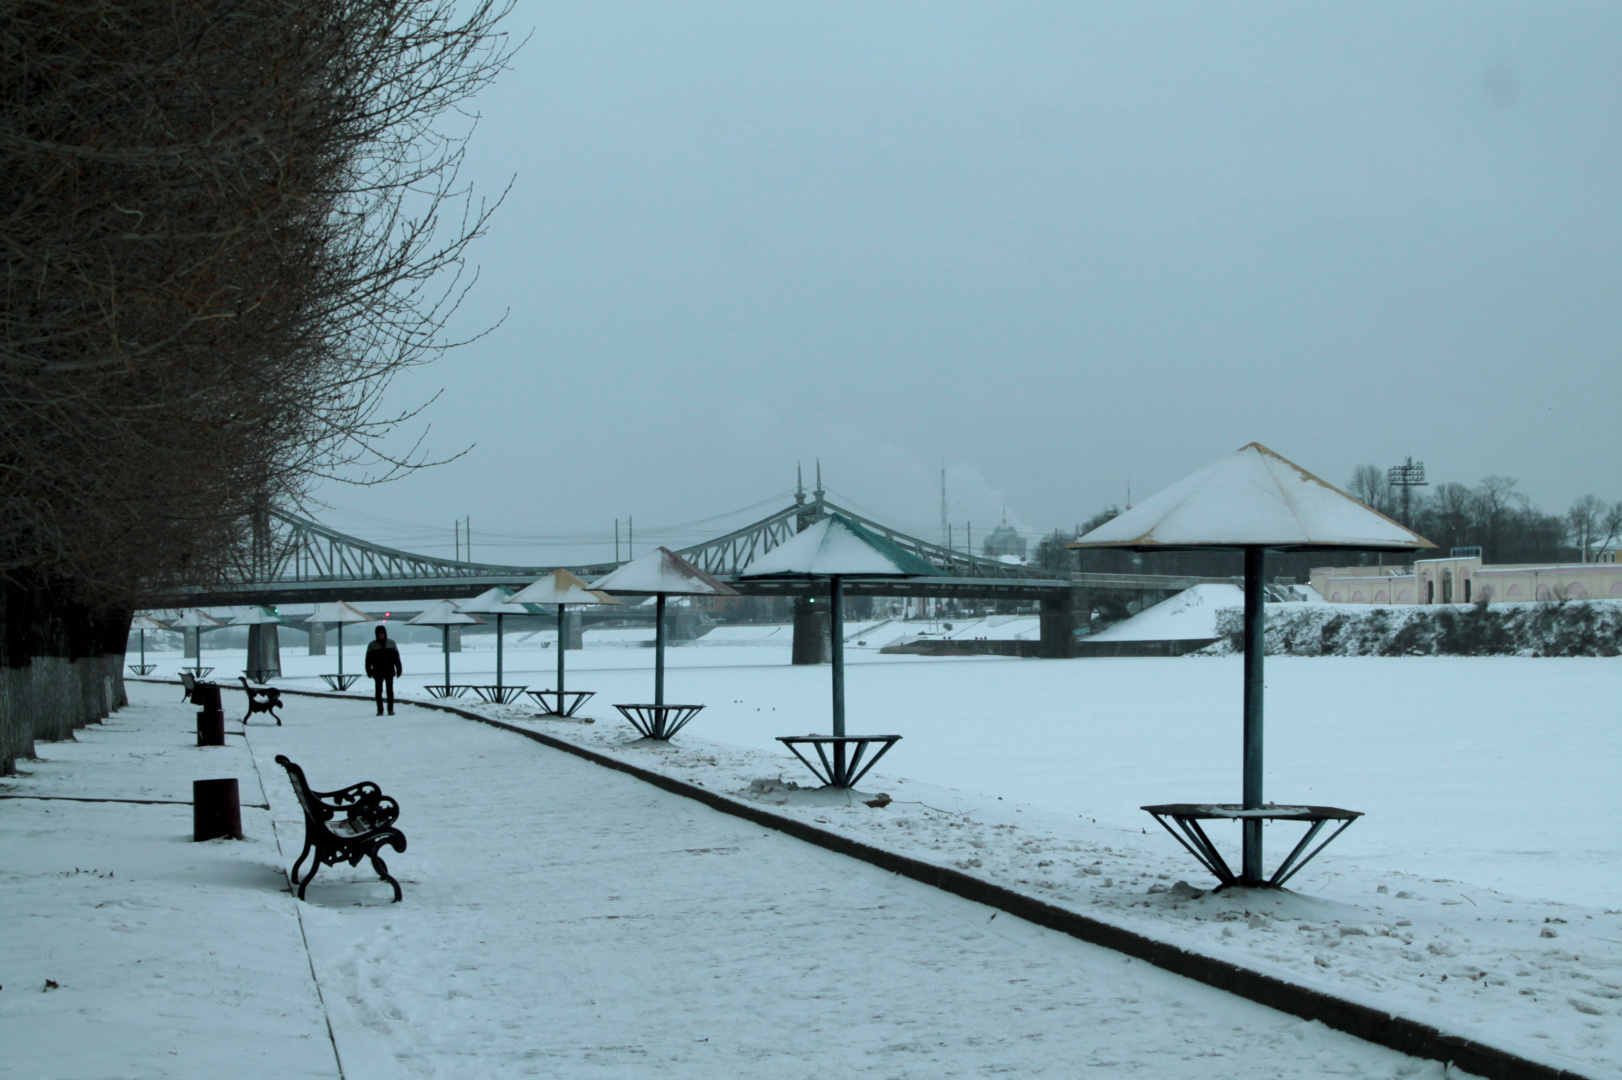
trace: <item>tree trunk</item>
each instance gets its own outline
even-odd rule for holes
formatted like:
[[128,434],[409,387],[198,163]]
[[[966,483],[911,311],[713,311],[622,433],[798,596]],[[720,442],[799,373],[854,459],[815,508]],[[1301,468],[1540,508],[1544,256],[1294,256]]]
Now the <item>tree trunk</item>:
[[16,759],[34,756],[34,742],[72,739],[74,730],[100,720],[127,703],[122,673],[132,614],[128,609],[96,609],[73,597],[64,583],[33,574],[0,583],[0,618],[4,635],[0,655],[0,774],[14,772]]

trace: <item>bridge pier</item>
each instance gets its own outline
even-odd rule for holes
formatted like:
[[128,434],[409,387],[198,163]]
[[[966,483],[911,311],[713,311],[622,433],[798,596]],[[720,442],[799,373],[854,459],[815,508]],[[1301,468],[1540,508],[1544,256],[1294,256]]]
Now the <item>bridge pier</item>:
[[281,673],[278,626],[274,624],[249,625],[247,656],[248,669],[270,672],[272,677],[279,677]]
[[1073,592],[1067,591],[1057,596],[1041,599],[1040,604],[1040,633],[1041,655],[1045,658],[1070,658],[1073,653],[1074,631],[1075,625],[1073,601]]
[[194,627],[182,627],[183,643],[183,658],[188,659],[196,659],[199,654],[199,629]]
[[325,623],[312,622],[305,624],[308,637],[308,656],[327,656],[326,641],[326,632],[327,628]]
[[584,619],[580,617],[572,617],[566,620],[567,626],[563,647],[570,651],[583,650]]
[[800,596],[795,598],[793,627],[792,664],[797,665],[821,664],[829,659],[828,641],[829,633],[829,609],[826,601],[819,604],[814,597]]

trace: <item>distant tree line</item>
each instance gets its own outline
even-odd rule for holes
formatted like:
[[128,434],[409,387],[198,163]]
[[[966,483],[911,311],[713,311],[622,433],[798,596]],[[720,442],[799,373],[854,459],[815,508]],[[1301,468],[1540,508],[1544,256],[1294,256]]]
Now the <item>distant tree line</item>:
[[[411,412],[389,412],[382,397],[396,373],[442,354],[445,319],[461,295],[457,270],[487,216],[457,181],[464,137],[435,127],[502,67],[506,53],[490,0],[0,0],[0,615],[0,772],[33,744],[122,703],[121,660],[132,610],[187,586],[206,586],[270,556],[267,507],[293,505],[320,476],[375,481],[424,463],[420,456],[388,454],[379,440]],[[38,719],[55,698],[74,699],[50,725]]]
[[[1516,479],[1493,475],[1470,487],[1454,481],[1412,491],[1408,527],[1439,546],[1435,554],[1446,555],[1456,548],[1479,547],[1488,563],[1587,562],[1622,540],[1622,502],[1608,503],[1593,495],[1583,495],[1564,513],[1546,513],[1537,509],[1517,488]],[[1221,577],[1240,576],[1243,560],[1237,553],[1193,552],[1136,553],[1120,551],[1068,549],[1070,543],[1120,514],[1119,508],[1111,504],[1073,530],[1055,530],[1037,542],[1032,562],[1059,575],[1067,572],[1182,574]],[[1269,576],[1306,580],[1313,566],[1406,563],[1410,557],[1372,552],[1272,553],[1268,560]],[[1346,491],[1369,507],[1396,520],[1403,519],[1400,493],[1388,484],[1386,471],[1370,464],[1356,468]]]
[[[1472,487],[1458,482],[1447,482],[1413,492],[1408,526],[1438,545],[1444,554],[1458,547],[1481,547],[1484,560],[1491,563],[1588,562],[1622,538],[1622,502],[1609,504],[1591,494],[1579,497],[1565,513],[1547,513],[1536,508],[1524,494],[1516,490],[1518,480],[1493,474]],[[1347,492],[1377,511],[1400,521],[1403,516],[1400,493],[1388,483],[1387,472],[1371,464],[1355,469]]]

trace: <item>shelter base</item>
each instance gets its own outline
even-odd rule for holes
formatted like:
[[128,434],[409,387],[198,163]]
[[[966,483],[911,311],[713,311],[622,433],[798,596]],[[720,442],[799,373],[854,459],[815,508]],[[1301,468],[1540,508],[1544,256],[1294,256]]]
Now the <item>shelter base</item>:
[[702,705],[640,704],[616,704],[615,708],[646,738],[666,742],[683,728],[703,709]]
[[525,692],[545,710],[544,715],[564,717],[573,717],[576,712],[596,692],[588,691],[561,691],[545,689],[541,690],[529,690]]
[[465,689],[471,689],[483,702],[497,704],[509,704],[517,700],[525,691],[525,686],[501,685],[470,685]]
[[[1166,804],[1142,807],[1220,882],[1218,888],[1237,886],[1256,888],[1280,888],[1356,820],[1362,812],[1322,806],[1271,806],[1250,810],[1231,804]],[[1309,824],[1305,834],[1270,876],[1234,874],[1199,822],[1212,820],[1238,821],[1247,826],[1266,821],[1301,821]],[[1329,822],[1340,822],[1339,827],[1314,847],[1310,846]]]
[[[851,789],[902,737],[898,735],[860,736],[831,736],[805,735],[778,738],[796,757],[822,781],[825,787]],[[799,748],[808,744],[816,753],[817,761],[813,762]],[[868,751],[877,743],[880,748],[868,758]]]

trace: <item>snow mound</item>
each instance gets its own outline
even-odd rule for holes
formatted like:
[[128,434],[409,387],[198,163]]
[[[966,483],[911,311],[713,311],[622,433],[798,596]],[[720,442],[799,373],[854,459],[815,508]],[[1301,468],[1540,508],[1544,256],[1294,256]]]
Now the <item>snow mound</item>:
[[1243,607],[1243,590],[1237,586],[1225,584],[1204,584],[1194,586],[1130,618],[1086,639],[1090,641],[1133,641],[1208,639],[1220,637],[1217,627],[1217,612],[1223,608]]

